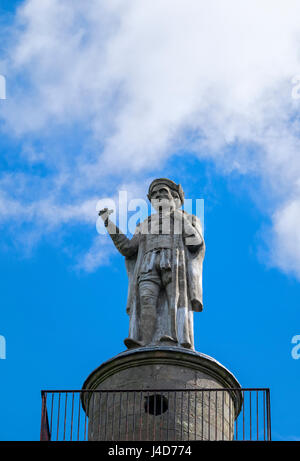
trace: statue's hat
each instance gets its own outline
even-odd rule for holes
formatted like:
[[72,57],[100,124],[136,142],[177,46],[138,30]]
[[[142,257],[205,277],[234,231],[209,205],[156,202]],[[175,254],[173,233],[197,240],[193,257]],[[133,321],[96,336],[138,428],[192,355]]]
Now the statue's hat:
[[183,204],[184,200],[184,192],[180,184],[177,184],[173,181],[167,178],[159,178],[152,181],[149,187],[148,194],[149,201],[150,199],[153,187],[158,184],[162,184],[166,185],[172,190],[176,191],[178,194],[182,204]]

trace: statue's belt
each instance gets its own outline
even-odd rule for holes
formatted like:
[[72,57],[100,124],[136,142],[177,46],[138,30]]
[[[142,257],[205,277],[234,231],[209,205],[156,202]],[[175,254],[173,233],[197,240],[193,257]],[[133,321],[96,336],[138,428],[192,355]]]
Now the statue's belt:
[[173,248],[169,247],[155,247],[150,249],[149,249],[145,251],[145,255],[151,252],[155,252],[158,253],[164,250],[170,250]]

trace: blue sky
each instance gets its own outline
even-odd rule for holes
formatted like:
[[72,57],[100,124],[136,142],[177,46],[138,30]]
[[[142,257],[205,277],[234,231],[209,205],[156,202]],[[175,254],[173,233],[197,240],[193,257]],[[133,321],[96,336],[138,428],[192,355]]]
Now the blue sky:
[[300,100],[291,97],[293,78],[300,74],[300,46],[299,5],[295,2],[246,2],[240,7],[238,1],[230,0],[232,15],[217,1],[206,3],[191,0],[184,9],[180,1],[151,2],[144,12],[137,0],[124,7],[118,0],[109,3],[93,0],[87,8],[86,2],[26,0],[17,2],[0,0],[0,74],[6,77],[8,99],[0,100],[0,222],[1,229],[0,266],[2,280],[0,296],[0,334],[6,338],[6,360],[0,360],[0,440],[37,440],[39,436],[41,389],[80,389],[87,375],[104,361],[125,349],[123,341],[129,331],[126,310],[127,279],[123,260],[106,237],[96,232],[96,204],[99,199],[117,196],[119,190],[127,190],[130,197],[144,198],[151,178],[166,176],[182,184],[187,198],[203,198],[205,205],[205,237],[207,249],[204,266],[204,312],[195,315],[195,337],[196,349],[217,359],[233,372],[243,387],[271,387],[272,437],[279,440],[300,439],[300,404],[299,393],[300,361],[292,358],[292,337],[300,333],[299,301],[300,297],[300,201],[299,122]]

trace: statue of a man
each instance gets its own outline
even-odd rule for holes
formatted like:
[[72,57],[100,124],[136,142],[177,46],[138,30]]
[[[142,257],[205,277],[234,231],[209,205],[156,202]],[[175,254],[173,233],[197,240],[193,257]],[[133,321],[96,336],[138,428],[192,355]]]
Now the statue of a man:
[[135,233],[130,241],[109,219],[107,208],[99,212],[116,247],[125,258],[129,282],[127,306],[127,312],[130,316],[129,335],[124,342],[128,348],[134,348],[150,345],[171,345],[194,349],[193,318],[193,311],[202,311],[202,267],[205,250],[205,246],[200,222],[196,216],[187,213],[181,209],[184,199],[184,194],[181,186],[166,178],[161,178],[153,181],[149,188],[148,197],[157,212],[153,214],[137,226]]

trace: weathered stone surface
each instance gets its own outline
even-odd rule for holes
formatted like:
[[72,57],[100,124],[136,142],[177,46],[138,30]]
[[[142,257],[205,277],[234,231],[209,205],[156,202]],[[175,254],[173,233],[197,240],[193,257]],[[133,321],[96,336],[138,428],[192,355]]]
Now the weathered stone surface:
[[[148,347],[120,354],[97,368],[86,380],[83,388],[91,390],[100,390],[104,392],[89,394],[82,398],[84,407],[89,417],[89,440],[232,440],[234,421],[240,410],[242,401],[241,392],[232,389],[239,389],[240,385],[232,374],[218,362],[206,355],[174,347]],[[159,408],[153,408],[157,415],[149,413],[149,397]],[[123,390],[141,390],[137,393],[127,392],[105,393],[105,390]],[[217,391],[206,391],[204,390],[225,388],[229,389],[223,392]],[[188,393],[183,390],[198,390],[202,391]],[[164,403],[166,407],[163,412]]]

